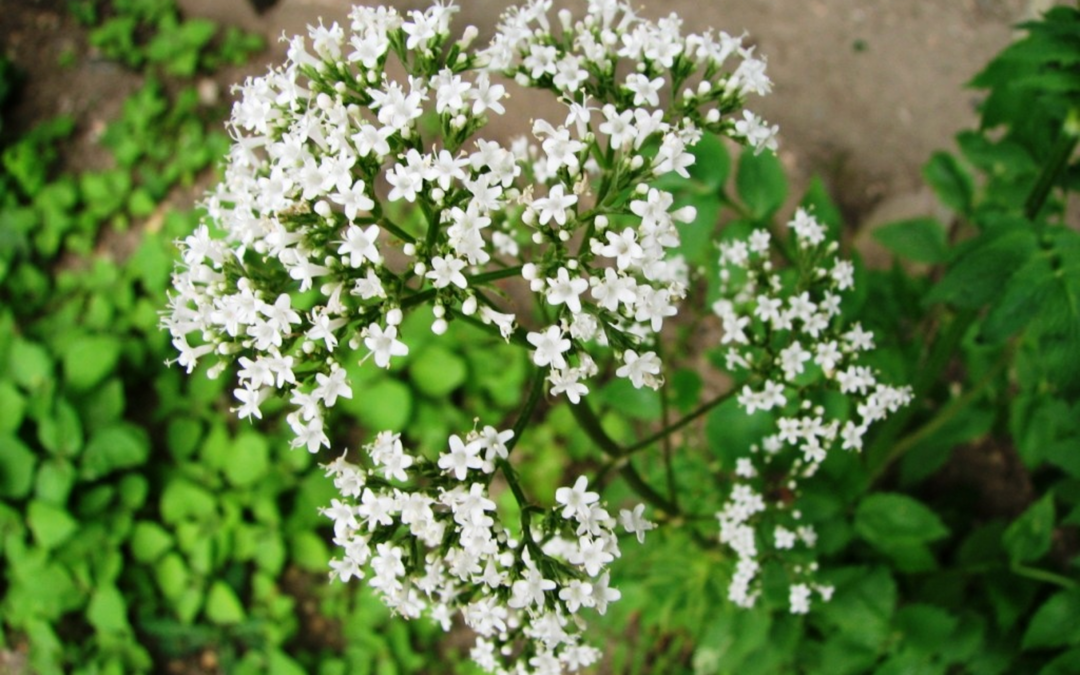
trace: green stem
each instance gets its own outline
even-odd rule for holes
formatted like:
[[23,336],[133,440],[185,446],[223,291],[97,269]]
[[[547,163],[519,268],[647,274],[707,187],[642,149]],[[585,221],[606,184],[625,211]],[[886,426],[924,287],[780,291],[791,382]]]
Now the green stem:
[[647,484],[626,456],[625,450],[620,446],[603,430],[599,420],[588,405],[584,401],[571,405],[571,411],[581,427],[592,440],[610,457],[620,459],[622,464],[619,470],[629,486],[640,496],[653,506],[670,515],[674,516],[682,514],[678,507]]
[[665,498],[645,482],[643,478],[636,470],[630,460],[626,458],[624,463],[620,469],[620,473],[633,490],[653,506],[671,516],[682,515],[679,506]]
[[[665,434],[662,440],[662,453],[664,464],[669,498],[673,505],[678,509],[678,491],[675,478],[672,460],[673,449],[670,434]],[[670,401],[667,386],[660,386],[661,420],[665,428],[669,427],[670,411]],[[663,360],[664,356],[661,347],[657,345],[658,356]]]
[[570,408],[573,415],[587,435],[596,443],[606,455],[617,458],[625,456],[627,451],[613,440],[603,429],[599,420],[591,408],[583,400],[576,404],[571,404]]
[[481,330],[499,338],[508,340],[510,343],[529,349],[531,346],[526,337],[521,331],[513,331],[508,338],[503,338],[501,330],[490,324],[485,323],[474,316],[465,315],[458,309],[446,307],[446,311],[456,319],[461,320]]
[[1080,108],[1071,108],[1067,115],[1060,134],[1051,151],[1050,155],[1025,203],[1024,214],[1030,220],[1034,220],[1044,205],[1051,191],[1068,165],[1069,160],[1080,142]]
[[405,231],[399,226],[386,217],[381,217],[377,223],[406,243],[415,244],[416,239]]
[[731,397],[735,392],[729,391],[716,397],[702,405],[684,417],[640,441],[625,448],[625,454],[629,455],[643,449],[660,440],[667,438],[671,434],[702,416]]
[[[976,311],[964,310],[955,316],[952,321],[944,331],[938,334],[925,361],[919,365],[919,372],[913,385],[913,397],[916,402],[924,400],[939,375],[944,371],[965,333],[977,317]],[[904,430],[917,410],[917,405],[908,405],[893,415],[882,425],[874,441],[866,451],[867,466],[871,476],[877,476],[883,471],[893,445]]]
[[1011,361],[1012,349],[1004,349],[1001,356],[989,372],[972,388],[952,401],[935,416],[919,428],[897,441],[881,464],[875,468],[870,478],[871,482],[878,480],[890,466],[923,440],[931,436],[945,426],[962,411],[979,398],[986,389]]
[[477,285],[500,279],[516,276],[521,274],[522,266],[517,266],[465,277],[470,285]]
[[1017,563],[1010,564],[1010,570],[1014,573],[1020,576],[1057,585],[1067,589],[1073,589],[1080,587],[1080,583],[1073,579],[1062,575],[1037,568],[1028,567]]
[[526,402],[512,428],[514,435],[506,445],[508,455],[517,444],[529,422],[538,404],[543,392],[545,379],[541,368],[536,368],[533,373],[529,394]]

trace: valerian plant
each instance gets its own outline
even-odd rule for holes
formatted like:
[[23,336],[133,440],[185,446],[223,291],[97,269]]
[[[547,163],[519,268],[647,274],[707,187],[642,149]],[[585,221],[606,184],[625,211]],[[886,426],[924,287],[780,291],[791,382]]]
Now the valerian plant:
[[[551,495],[531,493],[512,459],[546,397],[553,407],[564,401],[597,448],[598,457],[617,465],[628,486],[672,526],[700,515],[683,512],[672,480],[665,494],[636,471],[631,459],[730,399],[750,415],[765,411],[776,428],[722,476],[725,489],[714,499],[720,541],[738,560],[728,595],[737,605],[752,606],[761,592],[761,559],[782,560],[788,570],[790,612],[806,613],[815,599],[828,600],[834,589],[815,580],[814,527],[802,521],[796,496],[831,450],[859,451],[868,427],[908,403],[910,391],[883,384],[860,357],[873,347],[873,334],[843,321],[841,303],[855,276],[811,211],[799,210],[784,233],[759,230],[719,247],[719,300],[712,305],[727,350],[726,372],[736,385],[631,446],[621,445],[607,432],[588,401],[598,386],[614,377],[640,390],[666,387],[665,330],[687,306],[699,315],[709,306],[690,291],[701,274],[680,255],[681,229],[714,227],[657,182],[670,174],[688,178],[695,145],[709,133],[764,151],[774,149],[777,129],[743,107],[750,96],[770,93],[764,62],[742,38],[715,31],[685,34],[678,16],[648,22],[619,0],[590,0],[585,18],[549,14],[551,2],[539,0],[506,12],[490,45],[475,50],[476,29],[451,37],[452,3],[402,14],[391,8],[353,8],[348,26],[319,24],[289,41],[287,63],[241,85],[229,127],[234,139],[223,181],[207,200],[208,221],[184,241],[165,323],[185,369],[209,359],[213,376],[236,366],[236,414],[259,419],[268,397],[287,399],[294,447],[340,455],[325,465],[341,496],[326,507],[340,550],[330,577],[366,579],[389,607],[407,619],[427,615],[448,629],[457,615],[477,634],[472,658],[488,672],[553,673],[591,665],[601,654],[581,641],[585,609],[601,613],[621,595],[610,583],[609,568],[620,555],[620,532],[641,540],[654,525],[639,504],[614,512],[583,475]],[[365,368],[392,368],[411,353],[406,315],[430,311],[430,331],[442,336],[451,321],[469,322],[528,356],[534,371],[522,408],[513,420],[481,419],[447,438],[443,447],[417,447],[407,431],[381,431],[352,459],[337,443],[330,413],[339,400],[365,396],[348,378],[346,365],[359,359]],[[528,133],[508,146],[479,134],[515,85],[549,92],[565,105],[565,118],[532,120]],[[509,490],[518,509],[501,512],[494,497]]]

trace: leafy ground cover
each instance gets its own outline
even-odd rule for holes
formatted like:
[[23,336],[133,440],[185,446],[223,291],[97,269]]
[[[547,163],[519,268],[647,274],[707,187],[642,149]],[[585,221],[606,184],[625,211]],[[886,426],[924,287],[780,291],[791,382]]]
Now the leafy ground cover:
[[[79,121],[61,117],[25,130],[0,127],[0,590],[4,658],[25,672],[129,673],[134,672],[429,672],[468,667],[439,628],[393,620],[369,594],[326,583],[329,525],[317,512],[335,493],[316,463],[330,459],[290,450],[274,404],[264,405],[264,424],[236,423],[227,379],[161,366],[176,353],[157,326],[178,239],[193,230],[199,214],[162,207],[173,189],[194,184],[229,147],[219,124],[226,111],[202,103],[190,78],[249,55],[257,41],[204,21],[185,21],[168,2],[72,3],[90,45],[139,74],[141,85],[100,137],[112,168],[74,173],[64,170],[64,147]],[[819,530],[824,577],[837,586],[834,599],[806,617],[791,615],[779,587],[755,610],[734,609],[725,599],[732,558],[715,544],[715,521],[659,528],[648,547],[627,554],[617,572],[624,597],[606,617],[611,672],[1067,673],[1080,671],[1080,591],[1076,567],[1080,510],[1080,241],[1073,218],[1080,173],[1074,154],[1080,132],[1080,15],[1064,7],[1025,27],[1025,34],[971,83],[985,93],[981,127],[957,136],[958,154],[936,153],[925,166],[925,179],[955,215],[950,222],[922,219],[893,224],[874,234],[897,258],[890,270],[857,269],[858,298],[848,312],[879,335],[878,369],[914,387],[917,402],[876,433],[863,455],[836,456],[807,487],[802,508]],[[496,417],[516,411],[526,379],[526,360],[506,360],[467,325],[454,323],[451,339],[419,345],[399,371],[350,373],[367,395],[339,411],[339,428],[404,429],[439,440],[470,422],[449,415],[441,400],[465,399]],[[666,186],[729,240],[775,222],[788,194],[782,167],[771,154],[739,154],[706,138],[691,179]],[[701,434],[672,441],[672,463],[645,461],[638,467],[650,485],[674,484],[686,512],[708,509],[740,456],[759,439],[763,423],[732,405],[721,405],[704,417]],[[690,358],[674,375],[670,401],[613,384],[601,394],[603,426],[619,441],[635,442],[708,386]],[[544,451],[521,456],[523,481],[554,490],[569,467],[594,466],[589,431],[562,406],[536,432]],[[853,237],[823,188],[815,183],[803,199],[843,242]],[[683,232],[691,263],[716,270],[710,232]],[[0,104],[20,95],[19,61],[0,60]],[[696,324],[678,327],[685,351],[721,363],[724,352],[705,349]],[[118,236],[135,243],[124,257],[106,244]],[[618,502],[628,489],[611,479],[607,499]],[[709,303],[719,290],[704,283],[698,290]]]

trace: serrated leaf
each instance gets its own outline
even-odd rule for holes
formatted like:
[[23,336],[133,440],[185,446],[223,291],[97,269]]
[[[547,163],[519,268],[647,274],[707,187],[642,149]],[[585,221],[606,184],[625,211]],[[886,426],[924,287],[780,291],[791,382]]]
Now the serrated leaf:
[[212,623],[219,625],[226,625],[240,623],[245,617],[244,609],[232,588],[222,581],[214,581],[206,598],[205,612],[208,620]]
[[974,309],[999,297],[1010,276],[1033,256],[1037,249],[1037,237],[1031,229],[1010,229],[995,235],[985,234],[973,243],[950,267],[944,278],[927,294],[926,303],[947,302],[964,309]]
[[904,606],[896,612],[895,625],[902,633],[905,643],[928,655],[944,650],[959,622],[957,617],[944,609],[933,605],[916,603]]
[[1031,506],[1007,528],[1003,536],[1003,545],[1012,561],[1020,563],[1038,560],[1048,552],[1051,545],[1055,519],[1055,508],[1053,494],[1050,493]]
[[941,201],[947,206],[957,212],[966,214],[971,212],[974,189],[974,183],[972,177],[954,156],[945,152],[939,151],[932,154],[931,158],[923,168],[923,176]]
[[888,224],[872,232],[875,239],[898,256],[917,262],[934,264],[945,261],[948,256],[945,226],[933,218],[916,218]]
[[1022,650],[1053,648],[1080,644],[1080,633],[1076,621],[1080,614],[1080,589],[1070,589],[1060,592],[1048,599],[1036,612],[1029,623],[1022,640]]
[[784,170],[775,154],[768,151],[757,154],[750,148],[746,148],[740,156],[736,178],[737,193],[755,220],[765,220],[777,211],[786,199],[788,186]]
[[121,344],[117,338],[107,335],[83,335],[72,341],[65,350],[63,356],[63,368],[66,385],[77,391],[87,391],[99,383],[115,369],[120,354]]
[[894,493],[876,493],[868,496],[862,500],[856,510],[854,527],[857,533],[869,543],[889,547],[928,543],[947,536],[950,532],[936,513],[918,501],[905,495]]

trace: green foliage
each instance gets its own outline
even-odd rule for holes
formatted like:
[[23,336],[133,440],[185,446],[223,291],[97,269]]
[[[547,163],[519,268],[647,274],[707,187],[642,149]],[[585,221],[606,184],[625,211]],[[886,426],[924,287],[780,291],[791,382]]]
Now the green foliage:
[[190,77],[201,71],[211,71],[227,64],[239,64],[264,47],[260,37],[241,33],[234,28],[222,32],[216,24],[203,18],[182,20],[172,0],[129,0],[113,2],[111,8],[101,7],[105,3],[93,2],[75,3],[77,16],[90,26],[89,42],[107,58],[118,61],[131,68],[145,68],[173,76]]

